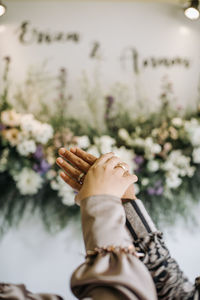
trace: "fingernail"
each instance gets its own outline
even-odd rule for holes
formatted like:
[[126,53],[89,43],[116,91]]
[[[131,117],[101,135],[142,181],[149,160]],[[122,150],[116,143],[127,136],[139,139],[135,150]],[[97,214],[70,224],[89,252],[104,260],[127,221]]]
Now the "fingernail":
[[59,151],[60,154],[63,155],[65,154],[65,148],[60,148]]
[[71,152],[75,152],[76,151],[76,147],[71,147],[70,150]]
[[63,159],[62,158],[58,158],[57,161],[60,165],[61,164],[63,163]]

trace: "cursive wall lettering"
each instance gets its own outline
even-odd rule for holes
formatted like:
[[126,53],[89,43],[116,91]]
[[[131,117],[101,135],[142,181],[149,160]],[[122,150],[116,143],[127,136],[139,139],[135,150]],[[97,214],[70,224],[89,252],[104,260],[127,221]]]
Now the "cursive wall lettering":
[[[178,56],[172,57],[155,57],[153,56],[145,58],[142,58],[136,48],[132,47],[126,47],[121,53],[120,59],[123,67],[126,68],[127,62],[132,64],[132,69],[135,74],[139,74],[143,70],[150,68],[157,69],[155,68],[161,67],[170,68],[176,66],[180,66],[186,68],[190,68],[190,60],[187,58]],[[19,42],[25,45],[31,45],[35,43],[40,44],[38,45],[51,44],[57,42],[62,42],[62,43],[71,41],[76,44],[80,42],[80,33],[76,32],[53,32],[39,30],[31,26],[31,23],[28,21],[23,21],[17,30],[18,38]],[[101,55],[101,44],[97,41],[93,41],[90,52],[88,54],[91,59],[98,59]]]
[[170,58],[166,57],[162,57],[158,58],[152,57],[142,59],[139,54],[137,50],[135,48],[129,47],[122,51],[121,57],[120,57],[122,64],[125,69],[126,65],[126,61],[132,61],[132,67],[135,74],[138,74],[141,70],[149,67],[152,68],[157,68],[162,66],[167,68],[177,66],[181,66],[187,68],[191,67],[190,66],[190,60],[187,58],[182,57],[184,58],[178,56]]
[[24,21],[17,30],[18,38],[20,42],[21,43],[25,45],[30,45],[34,43],[41,44],[51,44],[54,42],[64,42],[71,41],[76,43],[80,41],[80,34],[76,32],[68,32],[70,33],[59,32],[53,33],[46,31],[45,32],[31,27],[31,25],[29,21]]

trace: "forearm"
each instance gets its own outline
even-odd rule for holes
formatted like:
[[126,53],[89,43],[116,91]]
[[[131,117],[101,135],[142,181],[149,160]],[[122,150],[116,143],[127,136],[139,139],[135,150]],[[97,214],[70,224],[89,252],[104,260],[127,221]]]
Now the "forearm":
[[142,260],[150,272],[154,281],[159,299],[171,300],[174,299],[179,300],[199,299],[197,288],[191,284],[180,269],[178,264],[171,256],[163,240],[162,235],[156,228],[145,208],[140,200],[132,201],[131,200],[123,205],[126,213],[126,224],[133,238],[135,246],[145,254]]
[[[112,299],[119,300],[133,299],[152,300],[157,299],[154,286],[150,275],[146,268],[134,254],[135,251],[132,245],[132,240],[129,235],[125,226],[126,219],[124,210],[120,198],[106,195],[100,195],[84,199],[81,205],[82,225],[83,233],[87,254],[87,258],[84,264],[79,267],[73,274],[71,282],[72,290],[76,296],[81,298],[92,296],[93,300],[99,299],[98,289],[102,286],[102,292],[106,295],[104,299],[110,299],[112,294]],[[145,281],[145,289],[142,287]]]

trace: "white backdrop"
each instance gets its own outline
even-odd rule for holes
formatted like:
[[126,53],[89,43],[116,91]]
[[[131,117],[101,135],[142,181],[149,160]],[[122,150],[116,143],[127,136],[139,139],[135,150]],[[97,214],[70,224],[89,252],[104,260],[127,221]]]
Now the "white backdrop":
[[[68,228],[56,235],[52,236],[45,232],[40,220],[36,217],[26,217],[19,228],[11,230],[3,239],[0,244],[0,281],[16,283],[22,283],[26,284],[27,288],[33,292],[49,292],[56,293],[63,296],[67,300],[72,300],[76,298],[71,294],[69,285],[70,281],[70,277],[75,268],[84,261],[84,248],[80,232],[75,224],[70,224]],[[186,224],[182,221],[178,221],[175,227],[171,228],[165,228],[164,233],[166,244],[170,250],[172,255],[178,262],[184,272],[192,282],[200,273],[200,257],[199,253],[200,243],[200,239],[199,232],[200,224],[193,226]],[[196,210],[196,217],[199,218],[200,206]]]
[[[28,66],[41,64],[44,60],[48,60],[50,71],[55,72],[61,67],[66,67],[69,72],[70,86],[77,90],[76,79],[80,77],[81,72],[85,70],[90,78],[94,75],[93,70],[98,67],[104,87],[118,81],[132,87],[138,84],[139,96],[155,104],[160,91],[161,79],[166,73],[174,84],[174,90],[177,97],[177,105],[194,102],[197,97],[197,85],[199,78],[200,54],[200,40],[199,35],[200,21],[192,22],[184,17],[182,6],[164,3],[151,3],[140,1],[55,1],[29,1],[7,0],[8,13],[0,19],[0,70],[4,69],[2,57],[10,56],[12,60],[12,79],[18,82],[23,79]],[[80,41],[76,42],[71,40],[45,42],[37,43],[39,32],[48,34],[52,40],[61,32],[66,36],[74,33],[78,35]],[[24,22],[28,22],[25,33],[22,37],[25,43],[18,42],[22,31],[20,27]],[[156,67],[152,67],[152,60],[168,59]],[[90,55],[94,49],[95,42],[100,45],[92,59]],[[177,58],[181,59],[182,63],[172,65]],[[134,61],[139,74],[135,73],[133,69]],[[133,49],[137,52],[137,58],[133,59]],[[189,67],[185,68],[185,60],[189,62]],[[149,66],[142,66],[146,60]],[[171,62],[171,66],[162,66]],[[132,100],[138,96],[133,94]]]
[[[191,22],[184,17],[181,7],[172,4],[123,1],[33,1],[8,0],[6,4],[8,8],[7,14],[0,19],[0,73],[3,69],[3,57],[10,56],[12,61],[11,68],[11,78],[15,83],[19,83],[24,79],[27,69],[31,65],[40,65],[44,60],[48,60],[49,69],[53,75],[60,67],[66,67],[69,72],[69,78],[70,88],[75,91],[78,87],[76,82],[84,69],[91,79],[97,67],[104,87],[119,81],[132,88],[133,95],[132,100],[139,95],[156,106],[160,90],[161,78],[167,74],[174,84],[174,88],[177,99],[176,105],[189,105],[193,106],[197,98],[197,88],[199,77],[200,55],[200,40],[199,36],[200,22]],[[0,281],[17,282],[25,282],[29,289],[36,292],[47,291],[61,294],[68,300],[74,299],[69,290],[69,281],[71,272],[83,260],[84,250],[79,231],[72,224],[62,232],[54,236],[50,236],[46,233],[36,216],[31,219],[27,217],[23,221],[20,227],[9,232],[0,243]],[[167,243],[184,270],[191,280],[198,275],[200,262],[199,252],[200,240],[198,227],[193,231],[184,223],[177,222],[176,228],[165,230]],[[69,41],[36,44],[36,35],[33,36],[32,29],[38,32],[50,33],[52,38],[56,32],[62,32],[67,34],[76,33],[80,35],[80,42]],[[29,22],[28,33],[23,37],[27,40],[34,39],[31,43],[26,45],[19,42],[20,26],[25,21]],[[182,60],[180,65],[152,67],[152,60],[167,59],[167,64],[178,57]],[[132,54],[131,49],[135,49],[139,58],[134,60],[139,72],[134,72]],[[96,42],[100,45],[93,59],[89,56]],[[189,62],[189,68],[185,67],[185,62]],[[148,62],[148,66],[143,66],[144,61]],[[134,88],[137,83],[137,94]],[[196,214],[199,215],[199,207]]]

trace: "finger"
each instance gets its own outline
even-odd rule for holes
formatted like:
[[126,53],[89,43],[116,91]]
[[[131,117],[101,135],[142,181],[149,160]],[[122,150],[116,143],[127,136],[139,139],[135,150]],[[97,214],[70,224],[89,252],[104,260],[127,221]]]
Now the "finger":
[[68,150],[64,148],[60,148],[59,150],[59,154],[75,166],[80,170],[84,172],[85,174],[89,170],[90,166],[88,163],[83,160],[73,153]]
[[130,183],[134,183],[138,181],[138,177],[134,174],[132,175],[128,172],[130,171],[126,171],[125,173],[124,171],[123,177],[124,179],[129,181]]
[[79,191],[81,188],[83,186],[74,180],[68,175],[62,171],[60,174],[60,177],[70,186],[77,191]]
[[121,162],[117,163],[117,165],[113,168],[122,168],[124,171],[125,173],[126,171],[130,172],[129,169],[129,165],[123,162]]
[[78,170],[71,165],[63,159],[60,157],[56,159],[56,163],[69,175],[75,179],[77,180],[82,172]]
[[114,153],[113,152],[109,152],[109,153],[104,154],[99,157],[101,158],[98,158],[95,162],[92,167],[96,167],[98,165],[102,165],[110,158],[114,156]]
[[71,149],[70,147],[70,151],[74,154],[78,156],[80,158],[86,162],[91,165],[97,160],[97,157],[93,156],[93,155],[88,153],[80,148],[76,147],[72,147]]
[[130,168],[128,164],[124,162],[120,162],[120,165],[125,167],[126,171],[130,171]]
[[113,156],[109,158],[105,163],[106,167],[109,167],[111,169],[115,168],[119,168],[123,170],[124,171],[122,167],[118,167],[117,164],[121,163],[121,159],[120,158],[116,156]]
[[125,172],[123,168],[119,167],[117,167],[113,169],[115,175],[123,177],[124,172]]

